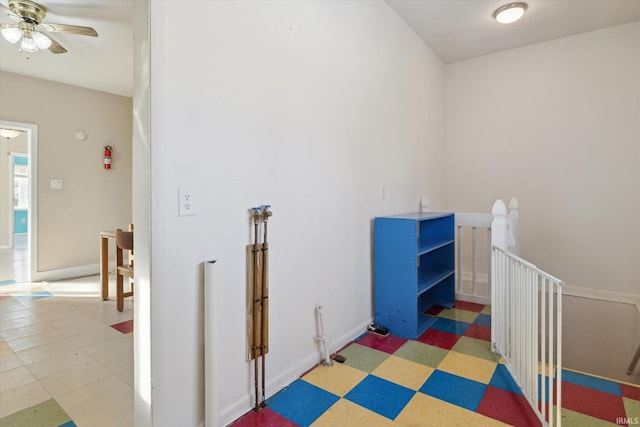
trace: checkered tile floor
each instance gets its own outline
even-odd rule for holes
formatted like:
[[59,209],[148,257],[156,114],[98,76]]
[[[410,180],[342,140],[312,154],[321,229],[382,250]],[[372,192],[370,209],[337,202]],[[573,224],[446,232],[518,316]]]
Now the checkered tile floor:
[[[439,318],[432,327],[415,341],[392,336],[382,337],[372,334],[363,335],[338,353],[347,358],[344,364],[335,363],[332,367],[318,366],[268,400],[267,407],[259,412],[250,412],[231,425],[235,427],[260,426],[363,426],[370,427],[395,425],[412,426],[496,426],[501,425],[536,426],[540,423],[504,366],[490,349],[490,307],[458,301],[453,309],[434,309],[428,313]],[[594,377],[564,369],[562,381],[562,426],[603,426],[640,424],[640,387]]]

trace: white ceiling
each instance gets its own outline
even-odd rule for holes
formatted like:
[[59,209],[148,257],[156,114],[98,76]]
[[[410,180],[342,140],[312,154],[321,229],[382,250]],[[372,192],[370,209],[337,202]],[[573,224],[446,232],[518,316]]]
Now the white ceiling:
[[[93,27],[99,34],[98,38],[60,33],[51,33],[52,37],[69,51],[67,53],[55,55],[48,51],[42,51],[27,55],[18,52],[18,46],[9,43],[0,36],[0,69],[6,71],[127,96],[131,96],[132,92],[133,73],[132,28],[131,21],[133,0],[34,0],[47,9],[47,15],[43,22],[86,26]],[[0,17],[0,23],[15,23],[3,13]],[[3,5],[7,7],[7,0],[0,0]]]
[[[450,63],[513,48],[640,20],[640,0],[528,0],[529,8],[523,19],[511,25],[500,25],[491,18],[491,12],[509,0],[385,0],[445,63]],[[69,50],[68,54],[54,55],[47,51],[29,55],[29,59],[4,39],[0,40],[0,69],[12,72],[127,96],[131,96],[133,72],[131,15],[133,0],[42,0],[38,1],[49,10],[44,22],[91,26],[99,33],[98,38],[55,33],[54,38]],[[0,22],[13,22],[3,14],[0,18]],[[8,0],[0,0],[6,6]]]
[[446,64],[497,52],[640,20],[640,0],[518,0],[528,2],[528,8],[523,18],[515,23],[506,25],[497,23],[492,16],[495,9],[510,2],[509,0],[385,0]]

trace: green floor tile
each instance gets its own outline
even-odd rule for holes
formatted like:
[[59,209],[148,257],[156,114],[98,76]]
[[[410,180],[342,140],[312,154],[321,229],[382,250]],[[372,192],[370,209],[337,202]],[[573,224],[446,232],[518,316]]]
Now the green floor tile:
[[479,313],[471,312],[466,310],[454,309],[445,309],[437,315],[440,317],[458,321],[469,323],[473,323],[477,317]]
[[638,419],[640,424],[640,401],[624,397],[623,400],[627,418]]
[[389,354],[384,352],[367,347],[356,343],[353,343],[338,353],[346,358],[345,364],[369,373],[371,372],[386,359],[389,357]]
[[497,361],[501,358],[497,353],[493,353],[490,348],[490,342],[483,340],[470,337],[466,337],[462,336],[451,350],[472,356],[492,361]]
[[418,363],[435,368],[437,367],[447,354],[449,351],[433,346],[415,341],[408,341],[394,353],[394,355]]
[[51,399],[0,419],[0,427],[57,427],[72,420],[54,399]]
[[[562,415],[562,419],[561,424],[563,427],[606,427],[615,426],[616,424],[605,421],[598,418],[593,417],[566,409],[563,407],[561,411]],[[555,414],[555,407],[554,410],[554,416]]]
[[491,313],[491,306],[487,305],[488,306],[485,306],[481,312],[483,314],[485,314],[490,315]]

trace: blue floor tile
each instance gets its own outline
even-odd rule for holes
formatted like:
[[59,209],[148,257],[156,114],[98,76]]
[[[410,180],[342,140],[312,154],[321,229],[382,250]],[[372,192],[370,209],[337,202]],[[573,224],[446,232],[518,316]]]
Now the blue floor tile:
[[430,328],[435,329],[441,331],[459,335],[463,335],[467,329],[471,324],[463,322],[449,319],[445,318],[439,318]]
[[498,364],[489,383],[489,385],[499,388],[506,391],[512,392],[518,394],[522,394],[520,388],[514,380],[511,375],[503,364]]
[[586,375],[570,371],[564,370],[562,372],[562,380],[568,382],[612,394],[618,396],[622,395],[619,383]]
[[483,397],[487,386],[484,384],[438,370],[436,370],[427,380],[420,389],[419,391],[428,395],[475,412]]
[[483,314],[479,314],[476,318],[473,323],[476,324],[484,326],[491,326],[491,315]]
[[[545,396],[545,403],[548,404],[549,402],[549,395],[550,391],[549,388],[550,382],[550,378],[547,376],[545,376],[544,386]],[[542,375],[538,374],[538,401],[542,401],[542,393],[543,389],[542,380]],[[555,380],[554,380],[550,383],[555,385]],[[553,390],[554,394],[556,391],[555,386]]]
[[18,283],[13,279],[7,279],[9,280],[4,280],[0,281],[0,286],[5,285],[13,284]]
[[299,379],[275,395],[267,401],[268,407],[272,410],[303,427],[311,424],[330,407],[339,400],[339,397],[320,388],[308,383],[303,380]]
[[54,295],[53,294],[47,291],[44,291],[40,292],[26,295],[16,296],[15,299],[21,302],[26,302],[34,300],[44,298],[51,297]]
[[346,399],[388,418],[394,420],[415,394],[415,391],[409,389],[373,375],[369,375],[348,393],[345,396]]

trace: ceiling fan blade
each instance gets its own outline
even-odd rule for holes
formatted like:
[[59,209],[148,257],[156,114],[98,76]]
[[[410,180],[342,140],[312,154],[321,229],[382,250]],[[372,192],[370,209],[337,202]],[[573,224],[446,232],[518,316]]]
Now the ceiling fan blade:
[[6,6],[0,3],[0,12],[4,13],[5,14],[12,19],[16,21],[22,21],[22,17],[14,12]]
[[55,32],[68,33],[77,35],[81,35],[94,37],[98,37],[98,33],[93,28],[89,27],[71,25],[61,24],[41,23],[38,27],[42,30],[49,32]]
[[12,24],[4,23],[0,23],[0,28],[19,28],[18,24]]
[[47,36],[51,41],[52,42],[50,47],[48,48],[51,52],[55,54],[60,54],[65,53],[68,51],[56,41],[48,35]]

